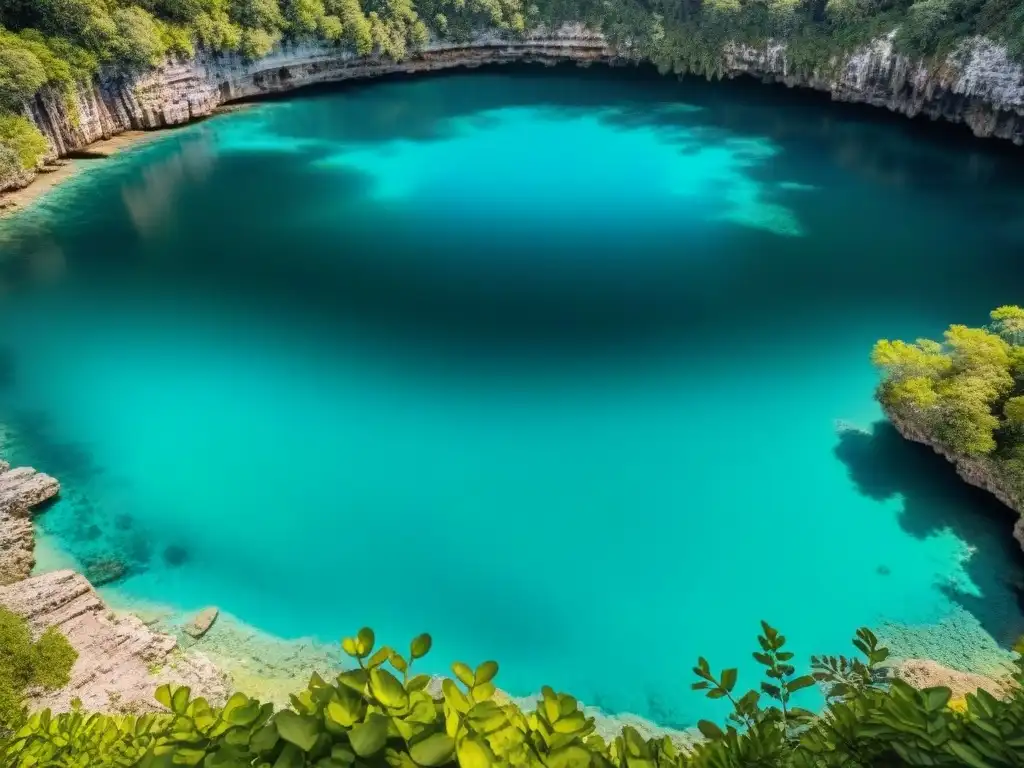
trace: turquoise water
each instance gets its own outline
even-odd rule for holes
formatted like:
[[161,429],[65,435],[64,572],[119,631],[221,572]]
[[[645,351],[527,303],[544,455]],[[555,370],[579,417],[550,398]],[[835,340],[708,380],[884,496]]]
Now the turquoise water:
[[680,83],[636,72],[525,69],[384,82],[276,101],[196,125],[101,164],[0,228],[0,415],[12,432],[8,454],[61,477],[63,498],[39,519],[45,537],[81,563],[113,556],[129,570],[107,595],[191,611],[211,603],[270,634],[334,640],[366,623],[397,644],[426,629],[435,634],[434,671],[453,659],[502,661],[499,684],[521,695],[553,683],[596,705],[680,726],[722,710],[687,690],[696,655],[751,671],[751,645],[762,617],[782,627],[798,652],[842,652],[859,624],[937,625],[929,640],[906,640],[972,666],[971,647],[1008,643],[1024,626],[1009,585],[1022,571],[1002,509],[958,482],[945,463],[880,425],[868,352],[877,337],[935,335],[949,322],[981,323],[991,306],[1021,301],[1024,290],[1024,154],[759,85]]

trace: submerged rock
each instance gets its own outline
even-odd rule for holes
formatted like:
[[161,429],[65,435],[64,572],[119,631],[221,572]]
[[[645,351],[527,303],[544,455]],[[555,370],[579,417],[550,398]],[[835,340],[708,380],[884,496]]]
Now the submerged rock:
[[110,557],[89,560],[84,565],[85,578],[97,587],[122,579],[127,573],[129,569],[119,559]]
[[197,640],[203,637],[209,630],[219,615],[219,610],[215,607],[207,607],[194,616],[191,622],[184,627],[184,632]]
[[0,604],[26,618],[36,637],[49,626],[56,626],[80,655],[71,670],[71,684],[57,691],[39,693],[31,698],[31,708],[48,707],[56,711],[68,711],[74,698],[80,698],[88,711],[142,712],[160,709],[154,698],[155,689],[164,682],[191,686],[194,696],[203,696],[215,704],[224,703],[228,694],[227,678],[206,657],[196,653],[180,651],[173,637],[155,632],[134,616],[114,616],[84,576],[65,569],[42,575],[0,588]]
[[34,531],[30,516],[32,509],[56,496],[61,488],[57,480],[31,468],[10,469],[6,462],[0,462],[0,584],[7,584],[27,577],[34,565]]

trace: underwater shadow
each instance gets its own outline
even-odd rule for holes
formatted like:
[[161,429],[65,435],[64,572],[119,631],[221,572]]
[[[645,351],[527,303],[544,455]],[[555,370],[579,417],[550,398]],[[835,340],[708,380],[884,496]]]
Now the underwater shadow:
[[997,643],[1008,648],[1024,633],[1024,609],[1019,585],[1024,573],[1024,555],[1012,535],[1014,513],[985,491],[969,485],[958,477],[953,466],[926,446],[903,439],[888,421],[871,424],[870,431],[851,429],[841,431],[835,454],[845,465],[859,492],[878,502],[899,496],[904,504],[898,521],[902,529],[917,539],[926,539],[947,529],[969,546],[974,554],[963,562],[963,568],[981,596],[967,594],[951,585],[939,586],[946,596],[972,614]]

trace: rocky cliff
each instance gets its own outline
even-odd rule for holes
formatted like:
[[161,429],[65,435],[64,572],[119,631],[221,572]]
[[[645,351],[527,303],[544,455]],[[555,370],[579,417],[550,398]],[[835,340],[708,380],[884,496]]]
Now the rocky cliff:
[[88,711],[144,712],[160,709],[152,694],[164,682],[190,686],[196,695],[204,696],[212,703],[223,703],[229,694],[226,677],[203,654],[178,652],[176,638],[155,632],[134,616],[115,616],[109,611],[90,583],[80,574],[65,570],[40,575],[0,588],[0,604],[27,619],[36,636],[49,626],[56,626],[78,653],[69,685],[57,691],[36,693],[30,702],[33,708],[48,707],[56,711],[68,711],[74,698],[79,698]]
[[59,493],[59,484],[55,479],[30,468],[11,469],[6,462],[0,461],[0,585],[20,580],[28,576],[34,564],[34,532],[30,516],[33,510]]
[[1013,530],[1014,537],[1024,550],[1024,501],[1001,476],[991,460],[984,456],[970,456],[953,453],[930,437],[924,430],[889,407],[883,405],[886,416],[903,438],[926,445],[954,465],[958,475],[967,483],[990,493],[1006,506],[1017,513],[1018,518]]
[[137,712],[158,709],[152,693],[163,682],[190,685],[197,693],[215,702],[227,699],[227,678],[202,654],[178,652],[176,638],[152,631],[136,617],[112,615],[86,578],[69,570],[28,578],[34,564],[34,528],[30,513],[59,493],[58,480],[30,468],[10,469],[8,464],[0,460],[0,605],[25,617],[36,636],[49,626],[57,626],[79,654],[71,674],[71,684],[60,690],[34,695],[32,705],[66,711],[74,698],[80,698],[89,710]]
[[[50,141],[54,158],[130,129],[152,129],[181,124],[211,114],[220,104],[323,82],[507,62],[637,62],[636,58],[612,47],[600,34],[574,23],[555,30],[539,30],[520,39],[483,32],[464,45],[435,40],[400,63],[376,56],[362,57],[336,47],[310,43],[286,45],[259,60],[249,62],[236,55],[202,52],[194,58],[171,60],[159,68],[134,76],[103,75],[78,90],[77,101],[78,122],[73,122],[60,94],[42,90],[26,107],[26,112]],[[829,92],[835,100],[873,104],[910,116],[922,115],[967,124],[976,135],[998,137],[1024,145],[1024,68],[1009,59],[1004,48],[982,38],[970,40],[940,65],[911,60],[894,52],[891,34],[840,60],[836,58],[812,72],[797,71],[788,59],[785,45],[769,43],[761,47],[730,45],[724,51],[724,76],[752,75],[760,79]],[[0,181],[0,190],[27,182],[23,179]]]
[[478,35],[472,42],[460,44],[436,40],[400,63],[377,56],[361,57],[338,47],[312,43],[284,45],[264,58],[250,63],[237,55],[202,52],[194,58],[170,60],[165,65],[134,77],[100,76],[94,83],[81,87],[77,96],[78,123],[73,125],[60,93],[42,91],[25,109],[50,142],[55,155],[64,155],[98,140],[132,129],[153,129],[181,124],[208,115],[225,102],[288,90],[317,83],[371,77],[395,73],[407,73],[517,61],[546,63],[611,61],[616,55],[601,36],[578,25],[566,25],[556,31],[539,31],[520,39],[508,39],[492,33]]
[[785,45],[768,44],[762,48],[728,46],[725,53],[727,75],[748,74],[765,80],[829,92],[834,100],[870,104],[912,117],[920,115],[965,124],[978,136],[1006,139],[1024,145],[1024,68],[1010,59],[1005,48],[983,38],[966,40],[958,50],[939,63],[914,60],[895,52],[892,33],[840,60],[835,59],[809,73],[794,70],[787,59]]

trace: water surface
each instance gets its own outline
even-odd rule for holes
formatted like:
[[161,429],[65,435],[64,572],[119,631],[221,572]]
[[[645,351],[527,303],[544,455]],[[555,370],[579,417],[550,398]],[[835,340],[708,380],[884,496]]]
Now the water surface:
[[753,638],[763,617],[782,627],[798,652],[844,652],[857,625],[896,622],[889,631],[904,648],[975,668],[1024,628],[1009,582],[1020,574],[1004,510],[959,483],[941,460],[899,439],[879,421],[868,354],[876,338],[936,335],[950,322],[980,323],[994,305],[1021,301],[1024,285],[1024,159],[1019,152],[769,88],[660,79],[645,73],[524,69],[394,81],[310,94],[210,120],[97,166],[0,228],[0,413],[10,432],[9,455],[61,477],[63,498],[39,520],[45,538],[82,564],[115,557],[129,573],[107,596],[168,605],[183,614],[211,603],[271,634],[332,641],[366,623],[397,644],[426,629],[435,634],[432,672],[454,659],[502,661],[499,684],[522,695],[550,682],[605,708],[682,726],[721,710],[688,691],[689,669],[698,653],[750,673]]

